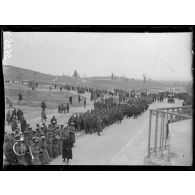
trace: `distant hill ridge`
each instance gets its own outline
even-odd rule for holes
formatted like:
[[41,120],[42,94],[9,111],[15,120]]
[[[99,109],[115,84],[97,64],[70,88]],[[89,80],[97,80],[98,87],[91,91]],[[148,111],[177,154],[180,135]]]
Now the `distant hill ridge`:
[[7,80],[36,80],[41,83],[45,83],[52,84],[56,83],[61,84],[66,84],[64,83],[70,84],[99,88],[106,88],[110,89],[117,88],[129,89],[133,89],[160,88],[158,89],[163,88],[169,87],[169,85],[155,81],[148,81],[144,84],[142,80],[132,79],[122,79],[122,78],[111,80],[111,77],[107,76],[104,76],[100,77],[100,76],[81,78],[75,78],[68,76],[63,76],[47,74],[36,71],[18,67],[10,65],[4,65],[3,67],[4,79]]

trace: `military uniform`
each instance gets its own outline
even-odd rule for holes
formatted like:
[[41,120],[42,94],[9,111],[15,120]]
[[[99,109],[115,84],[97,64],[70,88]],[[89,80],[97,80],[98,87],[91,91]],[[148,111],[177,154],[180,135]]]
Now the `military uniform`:
[[31,147],[32,154],[34,158],[33,162],[32,160],[33,165],[40,165],[41,164],[40,161],[40,154],[41,150],[39,146],[39,142],[38,144],[39,141],[35,138],[33,143]]
[[9,164],[10,165],[16,165],[17,163],[16,155],[14,154],[13,147],[12,143],[9,137],[7,136],[4,141],[3,150],[3,152],[6,158],[6,160]]
[[73,144],[76,142],[75,135],[75,130],[73,126],[73,123],[71,127],[69,127],[69,131],[70,139],[72,140]]
[[13,117],[11,125],[12,131],[15,131],[16,130],[18,126],[15,119]]
[[42,153],[40,160],[41,160],[41,164],[43,165],[48,164],[50,160],[49,155],[47,149],[47,144],[45,138],[45,136],[42,136],[41,139],[40,146]]
[[53,158],[53,149],[52,151],[53,145],[53,140],[51,131],[48,132],[47,143],[47,148],[49,155],[50,159]]

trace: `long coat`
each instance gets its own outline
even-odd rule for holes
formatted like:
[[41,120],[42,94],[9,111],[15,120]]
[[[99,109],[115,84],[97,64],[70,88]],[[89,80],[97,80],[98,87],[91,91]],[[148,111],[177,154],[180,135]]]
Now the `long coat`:
[[62,142],[63,149],[62,154],[62,158],[64,159],[68,158],[66,159],[72,159],[72,151],[73,143],[71,139],[69,138],[65,138],[67,139],[63,139],[63,144]]
[[26,128],[27,123],[25,119],[21,119],[21,131],[24,132]]
[[41,159],[40,157],[41,163],[43,165],[47,164],[50,160],[47,148],[47,144],[45,140],[43,141],[42,141],[40,145],[42,152]]
[[70,138],[74,144],[76,142],[75,131],[74,129],[70,127],[69,133],[70,137]]
[[15,120],[12,120],[11,127],[13,132],[14,131],[15,131],[18,126]]

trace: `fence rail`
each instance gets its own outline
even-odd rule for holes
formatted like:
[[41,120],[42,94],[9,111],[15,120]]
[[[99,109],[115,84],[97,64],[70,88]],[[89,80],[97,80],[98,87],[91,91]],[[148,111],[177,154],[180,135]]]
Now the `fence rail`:
[[[170,150],[169,129],[169,124],[173,122],[175,122],[192,118],[192,107],[190,106],[181,106],[179,107],[160,108],[156,109],[150,109],[149,120],[148,142],[148,158],[154,157],[158,158],[162,160],[170,161]],[[187,108],[187,111],[190,111],[190,115],[178,113],[177,111],[182,111],[182,113],[186,111]],[[153,118],[154,114],[156,116]]]

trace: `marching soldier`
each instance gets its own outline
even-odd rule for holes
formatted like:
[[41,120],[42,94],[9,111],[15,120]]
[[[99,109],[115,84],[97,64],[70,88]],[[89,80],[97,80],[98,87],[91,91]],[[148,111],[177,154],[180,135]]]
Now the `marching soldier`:
[[26,131],[23,133],[24,139],[24,144],[26,148],[25,156],[24,157],[27,165],[32,165],[32,159],[33,161],[31,154],[31,147],[30,149],[31,145],[31,139],[29,135],[29,133],[30,132]]
[[8,126],[11,122],[11,116],[10,111],[9,109],[6,115],[6,120],[8,124]]
[[67,113],[69,113],[70,107],[68,102],[67,101],[66,107]]
[[59,128],[57,131],[58,148],[58,152],[60,156],[62,153],[62,130],[61,132]]
[[48,129],[46,125],[44,124],[46,123],[41,124],[43,125],[42,128],[43,126],[43,131],[46,136],[46,134]]
[[73,147],[75,142],[76,142],[75,135],[74,123],[72,121],[70,128],[69,126],[69,131],[70,139],[72,139]]
[[54,158],[53,157],[53,153],[52,151],[53,145],[53,141],[52,134],[51,130],[48,130],[47,137],[47,148],[49,155],[50,159]]
[[40,162],[40,158],[41,150],[39,146],[39,139],[35,137],[33,137],[33,143],[31,147],[31,151],[33,156],[33,162],[32,160],[33,165],[40,165],[41,163]]
[[24,132],[26,128],[27,124],[27,123],[24,117],[22,115],[21,120],[21,131]]
[[18,120],[21,122],[21,118],[23,115],[23,113],[21,109],[20,108],[17,110],[17,114],[16,112]]
[[13,133],[17,128],[18,126],[16,121],[16,117],[13,117],[12,121],[11,126]]
[[40,143],[40,147],[42,152],[41,158],[40,158],[42,166],[43,165],[48,164],[50,161],[49,155],[47,149],[47,145],[46,141],[45,136],[42,136],[41,139]]

